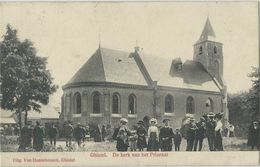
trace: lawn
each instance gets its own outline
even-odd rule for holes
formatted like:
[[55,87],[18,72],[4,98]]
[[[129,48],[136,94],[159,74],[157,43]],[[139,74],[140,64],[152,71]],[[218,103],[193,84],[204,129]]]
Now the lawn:
[[[73,142],[72,147],[69,149],[65,147],[65,141],[63,140],[59,140],[56,145],[58,145],[56,149],[52,147],[49,145],[49,141],[45,141],[44,140],[45,144],[46,151],[61,151],[59,152],[66,151],[112,151],[116,151],[116,142],[107,142],[109,141],[103,142],[99,142],[87,141],[83,143],[81,148],[79,148],[75,142]],[[237,138],[233,137],[235,138],[223,138],[223,143],[225,152],[226,151],[247,151],[251,149],[247,146],[247,139]],[[7,143],[4,144],[3,145],[1,141],[1,151],[4,152],[16,152],[18,148],[18,145],[16,141],[15,143],[15,139],[11,139],[9,138]],[[203,146],[202,151],[209,151],[207,140],[206,138],[203,143]],[[186,140],[182,140],[180,151],[185,151],[186,147]]]

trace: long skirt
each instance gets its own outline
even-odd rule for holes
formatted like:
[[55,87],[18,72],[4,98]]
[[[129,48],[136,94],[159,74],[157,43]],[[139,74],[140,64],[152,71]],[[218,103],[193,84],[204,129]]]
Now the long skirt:
[[223,151],[222,137],[220,131],[218,131],[216,132],[215,147],[216,151]]
[[116,145],[117,151],[127,151],[129,146],[128,147],[128,143],[125,143],[122,139],[118,138],[117,140],[117,144]]
[[159,144],[158,140],[156,136],[156,133],[155,132],[151,132],[150,135],[150,139],[149,137],[148,142],[147,151],[159,151]]
[[147,147],[147,144],[145,136],[138,136],[137,143],[137,147],[138,149],[142,149]]

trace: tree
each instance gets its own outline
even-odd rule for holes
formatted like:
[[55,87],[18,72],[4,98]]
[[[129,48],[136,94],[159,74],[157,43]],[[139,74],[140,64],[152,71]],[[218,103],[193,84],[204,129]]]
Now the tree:
[[253,120],[255,119],[259,119],[259,103],[260,89],[259,84],[260,80],[259,75],[259,68],[253,67],[252,66],[252,71],[248,76],[252,78],[251,80],[252,82],[252,88],[250,89],[248,94],[246,98],[246,105],[251,116]]
[[255,120],[259,119],[259,95],[260,91],[259,82],[259,70],[258,68],[252,67],[252,71],[248,76],[253,79],[252,80],[252,87],[249,91],[245,92],[241,92],[236,94],[229,94],[228,97],[228,102],[229,114],[230,122],[237,125],[245,124],[249,124],[253,121],[251,120]]
[[[6,29],[7,29],[6,33],[3,37],[3,41],[0,44],[1,75],[2,85],[2,91],[3,97],[1,105],[2,108],[7,109],[13,111],[15,110],[20,119],[23,111],[25,114],[25,122],[27,122],[27,117],[28,111],[33,110],[39,112],[42,104],[44,105],[48,104],[49,100],[49,96],[57,90],[58,86],[53,84],[53,79],[51,76],[50,72],[46,67],[47,61],[47,57],[39,57],[31,41],[27,39],[23,41],[20,41],[17,36],[17,30],[13,29],[9,24]],[[21,127],[21,120],[19,122]]]

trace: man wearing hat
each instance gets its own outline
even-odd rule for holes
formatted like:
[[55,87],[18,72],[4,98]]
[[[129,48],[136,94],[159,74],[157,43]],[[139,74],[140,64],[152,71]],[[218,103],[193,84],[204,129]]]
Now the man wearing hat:
[[173,142],[172,141],[174,134],[172,128],[169,127],[169,121],[171,120],[167,119],[163,119],[164,127],[162,127],[159,134],[159,138],[161,145],[161,151],[171,151],[172,149]]
[[74,136],[77,143],[79,147],[81,147],[81,143],[83,139],[85,132],[83,128],[80,123],[77,123],[77,126],[74,130]]
[[260,137],[259,139],[260,132],[260,128],[259,121],[253,121],[249,128],[248,141],[247,145],[252,147],[251,148],[253,151],[256,146],[257,150],[259,150],[260,142]]
[[138,137],[137,142],[137,147],[140,151],[144,151],[142,150],[147,147],[146,137],[145,136],[147,132],[144,126],[144,121],[139,120],[137,124],[138,124],[137,133]]
[[199,122],[196,123],[196,125],[198,128],[195,135],[194,151],[197,151],[197,147],[198,143],[199,145],[198,151],[201,151],[202,149],[203,141],[205,137],[206,128],[205,125],[205,119],[202,117],[201,117]]
[[215,151],[215,139],[216,141],[215,132],[216,122],[214,118],[215,118],[215,114],[212,112],[211,112],[207,114],[206,125],[206,133],[208,140],[209,150],[211,151]]
[[127,126],[126,126],[128,122],[129,121],[125,118],[121,118],[120,121],[120,125],[117,136],[117,143],[116,145],[117,151],[127,151],[129,146],[128,139],[128,138],[131,134],[131,133]]
[[197,129],[198,129],[195,123],[195,119],[192,117],[191,116],[190,121],[187,132],[187,144],[186,151],[192,151],[193,149],[194,144],[195,140],[195,137]]

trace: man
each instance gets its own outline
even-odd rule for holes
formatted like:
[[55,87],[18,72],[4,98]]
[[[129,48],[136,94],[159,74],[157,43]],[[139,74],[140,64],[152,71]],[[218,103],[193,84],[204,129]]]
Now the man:
[[199,148],[198,150],[201,151],[202,149],[203,141],[205,137],[206,128],[205,127],[205,119],[202,117],[201,117],[199,122],[196,123],[196,125],[198,128],[196,132],[195,139],[194,147],[194,151],[198,151],[197,150],[197,146],[199,142]]
[[56,137],[58,133],[58,130],[54,124],[53,123],[49,130],[49,135],[48,133],[49,137],[51,146],[53,142],[54,146],[56,146]]
[[76,128],[74,130],[74,136],[77,143],[80,148],[81,146],[81,142],[84,136],[84,132],[85,133],[83,128],[82,128],[80,123],[78,123]]
[[190,122],[188,127],[187,136],[187,144],[186,151],[192,151],[194,145],[196,132],[198,128],[197,127],[195,123],[195,119],[194,118],[190,118]]
[[20,144],[18,149],[19,153],[21,150],[22,152],[25,151],[27,150],[25,149],[31,146],[31,142],[32,134],[31,128],[30,128],[28,123],[26,123],[24,127],[21,130],[20,140]]
[[73,135],[73,129],[74,131],[72,124],[71,126],[71,122],[69,120],[66,125],[64,127],[64,133],[66,140],[66,144],[67,148],[69,146],[71,146],[71,142]]
[[43,149],[44,141],[43,142],[44,134],[44,130],[42,126],[41,127],[40,122],[36,121],[36,125],[33,131],[33,148],[37,151],[41,151]]
[[248,140],[248,146],[251,146],[251,148],[253,151],[256,146],[257,150],[259,150],[260,143],[259,140],[260,140],[259,138],[260,132],[259,121],[252,121],[254,122],[250,125],[249,129]]
[[214,120],[215,114],[212,112],[211,112],[207,115],[206,124],[206,134],[208,139],[209,149],[211,151],[215,151],[215,139],[216,141],[215,133],[216,121]]
[[223,117],[223,113],[218,113],[218,115],[217,113],[215,117],[216,121],[215,134],[216,139],[215,140],[215,150],[218,151],[223,151],[223,147],[222,138],[221,132],[223,125],[221,121],[222,117]]
[[117,151],[127,151],[129,146],[128,142],[128,138],[131,134],[131,133],[127,126],[126,126],[128,122],[129,121],[125,118],[121,118],[120,121],[120,125],[117,136],[117,143],[116,145]]
[[161,151],[171,151],[172,149],[173,142],[172,141],[174,134],[172,128],[169,127],[169,121],[171,120],[167,119],[163,119],[164,127],[162,127],[159,134],[159,138],[161,145]]

